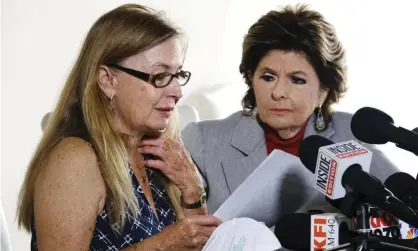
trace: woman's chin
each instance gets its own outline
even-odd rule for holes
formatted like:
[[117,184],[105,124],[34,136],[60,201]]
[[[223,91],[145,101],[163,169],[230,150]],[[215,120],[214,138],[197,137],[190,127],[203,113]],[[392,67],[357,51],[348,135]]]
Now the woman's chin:
[[151,126],[148,126],[148,129],[146,135],[149,136],[154,137],[158,137],[165,132],[168,126],[168,123],[158,123],[160,124],[155,124]]
[[269,120],[265,122],[268,126],[276,130],[286,129],[293,126],[295,124],[291,121],[286,119],[269,119]]
[[165,130],[164,129],[162,130],[149,129],[146,133],[146,135],[145,133],[146,137],[153,138],[158,138],[163,134]]

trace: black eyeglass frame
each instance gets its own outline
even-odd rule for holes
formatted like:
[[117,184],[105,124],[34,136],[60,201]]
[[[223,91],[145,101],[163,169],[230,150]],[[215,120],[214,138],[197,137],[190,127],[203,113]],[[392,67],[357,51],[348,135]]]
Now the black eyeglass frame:
[[[181,70],[180,72],[173,74],[169,72],[167,72],[156,74],[151,74],[129,68],[116,64],[109,64],[106,66],[110,67],[115,68],[124,72],[130,75],[146,82],[152,85],[156,88],[163,88],[169,85],[172,81],[175,78],[179,79],[179,77],[183,74],[185,74],[186,78],[185,77],[186,81],[182,84],[179,85],[181,86],[185,86],[189,81],[191,77],[191,72]],[[155,84],[156,80],[160,74],[170,74],[170,78],[166,85],[160,86]]]

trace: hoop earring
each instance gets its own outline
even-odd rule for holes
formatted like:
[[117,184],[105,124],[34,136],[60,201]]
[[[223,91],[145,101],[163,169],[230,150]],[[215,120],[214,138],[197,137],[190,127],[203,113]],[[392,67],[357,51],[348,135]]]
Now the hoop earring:
[[318,131],[322,131],[324,130],[326,126],[324,118],[322,112],[322,107],[320,104],[318,107],[317,119],[316,117],[315,127]]

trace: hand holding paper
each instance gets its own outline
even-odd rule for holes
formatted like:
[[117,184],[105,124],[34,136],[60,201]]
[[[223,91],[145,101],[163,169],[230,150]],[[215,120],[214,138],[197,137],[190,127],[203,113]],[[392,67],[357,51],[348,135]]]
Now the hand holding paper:
[[264,224],[248,218],[238,218],[223,223],[216,229],[204,247],[202,251],[234,250],[239,251],[261,251],[266,250],[270,251],[275,250],[281,247],[280,243],[273,233]]

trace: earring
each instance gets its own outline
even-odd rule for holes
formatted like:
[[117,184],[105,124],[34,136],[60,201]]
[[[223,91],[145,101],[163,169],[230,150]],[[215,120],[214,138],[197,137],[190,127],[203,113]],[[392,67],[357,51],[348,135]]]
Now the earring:
[[258,114],[257,109],[258,108],[254,108],[251,113],[251,117],[252,119],[256,119],[257,117],[257,112]]
[[317,116],[315,124],[315,128],[319,131],[321,131],[325,129],[326,125],[325,126],[325,122],[322,112],[322,106],[320,105],[319,104]]
[[113,101],[114,95],[113,95],[110,97],[109,106],[112,111],[115,107],[114,106],[114,102]]

